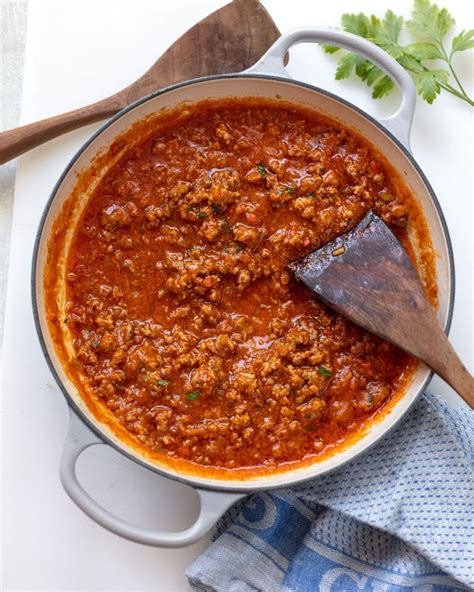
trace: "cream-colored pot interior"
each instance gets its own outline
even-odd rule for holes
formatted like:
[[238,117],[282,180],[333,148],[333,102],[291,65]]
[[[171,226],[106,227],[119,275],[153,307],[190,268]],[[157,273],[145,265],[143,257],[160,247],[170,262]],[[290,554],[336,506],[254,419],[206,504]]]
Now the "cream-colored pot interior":
[[435,251],[439,294],[439,318],[442,325],[446,326],[449,320],[452,297],[452,275],[449,244],[442,218],[430,190],[419,171],[405,151],[375,123],[363,115],[359,111],[327,94],[306,86],[288,81],[262,77],[250,77],[245,75],[204,80],[178,86],[141,102],[107,124],[77,156],[55,190],[46,215],[38,245],[34,281],[36,288],[36,305],[39,325],[47,355],[54,370],[65,391],[75,407],[90,424],[120,450],[149,467],[171,477],[182,479],[197,486],[243,491],[258,488],[281,487],[322,474],[336,468],[361,453],[393,427],[410,407],[420,393],[430,374],[426,366],[419,369],[406,393],[380,421],[373,424],[367,433],[353,445],[317,463],[278,474],[235,480],[202,477],[184,474],[149,459],[136,450],[118,440],[111,430],[95,418],[86,406],[76,388],[68,378],[55,352],[45,317],[43,282],[43,273],[47,252],[47,246],[53,222],[76,182],[76,173],[87,167],[98,151],[110,145],[114,138],[136,121],[163,108],[171,108],[185,101],[194,102],[210,98],[256,96],[270,98],[280,97],[285,100],[312,108],[337,120],[362,135],[377,148],[406,181],[422,207],[430,230],[432,242]]

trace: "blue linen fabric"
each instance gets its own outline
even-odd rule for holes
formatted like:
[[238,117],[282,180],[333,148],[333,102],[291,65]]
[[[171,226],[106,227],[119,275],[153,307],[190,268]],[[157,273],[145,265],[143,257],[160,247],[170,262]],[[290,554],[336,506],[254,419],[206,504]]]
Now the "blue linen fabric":
[[338,591],[351,592],[438,592],[474,589],[474,441],[474,415],[469,409],[451,410],[440,398],[425,394],[400,425],[378,444],[342,469],[291,490],[255,494],[230,510],[219,523],[210,546],[187,571],[190,587],[196,591],[239,592],[334,592]]

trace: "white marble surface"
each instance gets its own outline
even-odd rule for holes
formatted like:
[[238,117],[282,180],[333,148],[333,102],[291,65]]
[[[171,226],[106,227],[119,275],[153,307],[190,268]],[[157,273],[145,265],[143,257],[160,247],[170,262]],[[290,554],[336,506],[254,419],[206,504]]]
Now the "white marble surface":
[[[33,327],[29,289],[31,249],[41,212],[53,185],[72,154],[97,126],[90,126],[53,141],[18,159],[5,329],[2,386],[2,503],[3,564],[1,586],[3,590],[147,590],[164,591],[187,590],[184,569],[206,546],[206,539],[182,551],[147,548],[125,541],[95,525],[72,504],[59,484],[58,463],[67,423],[65,403],[43,359]],[[184,29],[222,3],[215,0],[122,1],[30,0],[21,120],[23,124],[101,98],[136,78]],[[467,365],[472,368],[472,115],[469,108],[448,95],[430,106],[419,101],[413,131],[413,152],[432,183],[444,209],[453,240],[457,273],[457,293],[451,338]],[[191,522],[198,508],[194,492],[144,471],[103,447],[96,447],[82,457],[78,471],[91,492],[112,510],[140,524],[178,529]],[[294,76],[336,92],[375,114],[389,113],[396,105],[396,97],[380,103],[373,102],[359,81],[334,82],[334,60],[313,46],[302,46],[293,51],[289,70]],[[266,0],[266,4],[282,31],[302,25],[337,25],[341,12],[362,10],[380,13],[391,4],[385,0],[321,2]],[[443,0],[462,25],[469,25],[469,8],[466,3]],[[434,379],[431,388],[445,396],[453,406],[460,401],[442,381]],[[472,93],[468,55],[460,56],[459,67]],[[412,1],[399,0],[396,11],[408,15]]]

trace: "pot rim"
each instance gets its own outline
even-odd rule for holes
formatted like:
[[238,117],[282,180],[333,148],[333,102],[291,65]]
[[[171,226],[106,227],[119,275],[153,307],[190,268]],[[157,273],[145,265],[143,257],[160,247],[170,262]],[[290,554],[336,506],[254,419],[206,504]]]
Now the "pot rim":
[[127,106],[102,124],[81,146],[72,157],[54,186],[44,208],[39,224],[34,243],[30,281],[34,322],[43,355],[69,407],[104,443],[143,467],[162,476],[195,488],[233,493],[241,492],[246,493],[275,490],[298,486],[328,474],[343,467],[365,453],[376,444],[381,442],[401,421],[412,408],[426,388],[434,373],[429,371],[424,381],[418,388],[418,392],[410,404],[391,426],[369,443],[360,451],[333,467],[329,467],[317,475],[302,477],[285,484],[264,485],[261,481],[254,485],[239,488],[239,481],[225,480],[202,484],[198,483],[199,475],[193,475],[188,478],[185,474],[168,473],[165,468],[146,463],[142,459],[117,445],[111,438],[90,420],[74,401],[56,370],[48,351],[40,322],[36,284],[39,251],[44,239],[43,232],[48,215],[59,189],[81,155],[104,131],[130,111],[151,100],[168,92],[198,83],[219,80],[245,78],[275,81],[302,87],[323,95],[351,109],[371,123],[390,139],[409,161],[421,179],[427,190],[440,220],[447,249],[449,278],[447,311],[444,330],[447,335],[451,327],[455,295],[455,274],[453,248],[446,220],[437,196],[427,178],[407,147],[379,121],[359,107],[347,100],[331,92],[308,83],[271,74],[241,72],[201,77],[174,84],[148,94]]

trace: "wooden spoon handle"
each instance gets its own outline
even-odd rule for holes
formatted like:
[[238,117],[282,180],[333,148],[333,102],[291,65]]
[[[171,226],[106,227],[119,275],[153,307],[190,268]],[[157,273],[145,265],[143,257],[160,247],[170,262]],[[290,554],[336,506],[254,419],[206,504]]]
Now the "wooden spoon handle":
[[76,129],[88,124],[110,117],[124,107],[125,103],[123,94],[120,92],[112,96],[87,106],[56,116],[0,133],[0,164],[3,164],[31,149],[62,134]]

